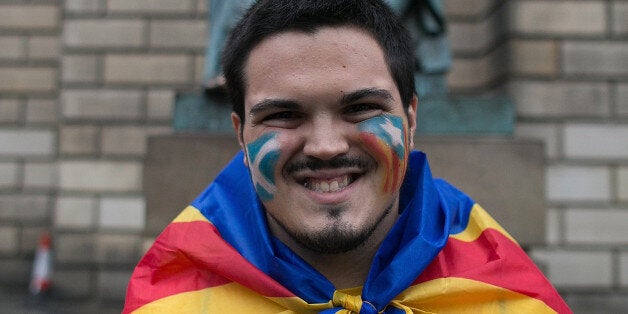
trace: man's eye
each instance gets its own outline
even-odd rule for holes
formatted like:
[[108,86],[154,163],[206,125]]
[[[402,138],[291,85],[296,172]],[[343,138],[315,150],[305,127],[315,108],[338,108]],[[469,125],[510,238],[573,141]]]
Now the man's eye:
[[276,120],[290,120],[298,118],[296,113],[295,113],[291,111],[281,111],[283,112],[279,112],[271,114],[263,118],[263,121]]
[[282,111],[278,112],[269,114],[261,119],[260,123],[264,125],[269,127],[286,128],[294,128],[298,126],[301,120],[301,116],[298,112],[290,111]]
[[382,109],[378,106],[374,104],[366,103],[358,103],[360,104],[355,104],[350,106],[346,108],[345,113],[350,114],[360,114],[365,113],[371,111],[381,110]]
[[364,120],[371,118],[378,115],[382,113],[383,111],[382,107],[376,104],[368,103],[358,103],[360,104],[349,105],[344,111],[345,116],[350,120],[358,122]]

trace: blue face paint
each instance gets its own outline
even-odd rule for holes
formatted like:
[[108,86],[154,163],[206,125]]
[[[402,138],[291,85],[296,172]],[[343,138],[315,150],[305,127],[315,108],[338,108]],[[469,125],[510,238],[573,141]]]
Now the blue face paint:
[[265,201],[270,200],[274,197],[276,190],[275,176],[274,176],[276,165],[281,153],[278,142],[276,138],[277,133],[273,132],[263,135],[251,143],[247,145],[247,155],[249,162],[249,166],[257,193],[261,200]]
[[406,148],[405,127],[404,129],[403,119],[400,117],[388,114],[383,114],[360,122],[358,127],[361,132],[373,134],[374,136],[378,138],[394,151],[397,156],[402,160],[405,159]]

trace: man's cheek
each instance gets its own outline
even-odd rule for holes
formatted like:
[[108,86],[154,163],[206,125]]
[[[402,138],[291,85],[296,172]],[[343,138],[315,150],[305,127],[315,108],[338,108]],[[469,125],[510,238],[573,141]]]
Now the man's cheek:
[[275,170],[281,154],[280,146],[276,132],[264,134],[254,141],[246,145],[247,149],[247,155],[249,162],[249,166],[252,176],[254,185],[257,193],[261,200],[266,201],[273,199],[277,190],[275,176]]
[[378,161],[384,170],[384,182],[382,182],[382,191],[387,193],[392,192],[398,189],[402,183],[405,172],[407,156],[407,149],[408,145],[406,128],[401,117],[386,114],[362,121],[359,125],[360,138],[374,156]]

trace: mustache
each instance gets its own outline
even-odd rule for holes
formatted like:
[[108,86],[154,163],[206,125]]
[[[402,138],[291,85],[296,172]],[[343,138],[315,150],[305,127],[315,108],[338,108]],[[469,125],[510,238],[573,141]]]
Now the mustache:
[[375,166],[375,162],[368,158],[361,156],[339,156],[329,160],[324,160],[314,157],[306,157],[292,161],[285,168],[286,174],[292,174],[300,171],[307,170],[314,171],[324,169],[328,169],[351,168],[355,167],[362,170],[374,168]]

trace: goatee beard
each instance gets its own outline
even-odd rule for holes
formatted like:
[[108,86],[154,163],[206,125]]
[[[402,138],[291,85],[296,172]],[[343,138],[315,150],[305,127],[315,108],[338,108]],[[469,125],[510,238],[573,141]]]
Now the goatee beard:
[[372,235],[381,223],[390,213],[394,205],[394,201],[388,205],[379,217],[358,229],[351,228],[346,222],[342,221],[341,214],[344,210],[340,207],[329,207],[327,211],[329,219],[334,219],[329,224],[314,232],[307,233],[300,230],[287,228],[282,221],[271,215],[274,221],[299,245],[303,248],[319,254],[336,254],[345,253],[363,246]]

